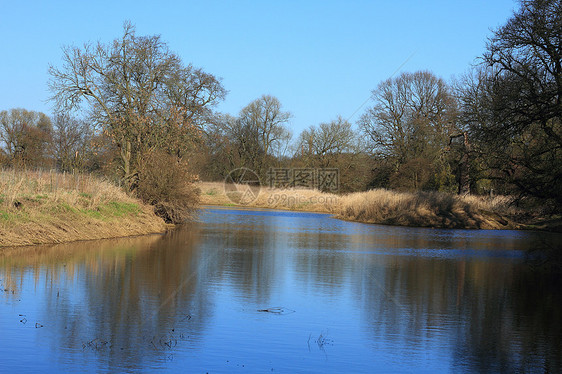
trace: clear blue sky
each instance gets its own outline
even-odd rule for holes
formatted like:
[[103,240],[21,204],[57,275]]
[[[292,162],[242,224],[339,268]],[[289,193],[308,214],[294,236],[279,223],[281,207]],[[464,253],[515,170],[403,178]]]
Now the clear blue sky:
[[[0,110],[19,107],[51,114],[51,106],[47,101],[48,64],[60,65],[61,47],[65,45],[80,45],[88,41],[108,42],[121,35],[123,21],[129,20],[136,25],[138,35],[160,35],[183,60],[221,78],[229,93],[218,110],[235,115],[243,107],[264,93],[278,97],[285,109],[293,113],[291,126],[295,134],[307,127],[331,120],[339,115],[348,118],[362,105],[379,82],[389,77],[412,55],[401,71],[429,70],[448,80],[454,75],[462,74],[484,50],[486,39],[493,29],[505,23],[517,5],[514,0],[436,1],[329,1],[139,1],[30,1],[0,0]],[[365,107],[351,119],[355,122]]]

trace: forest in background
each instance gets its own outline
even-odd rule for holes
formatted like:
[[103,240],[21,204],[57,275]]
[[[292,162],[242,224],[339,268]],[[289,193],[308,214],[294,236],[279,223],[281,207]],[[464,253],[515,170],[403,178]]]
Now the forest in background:
[[370,104],[354,124],[342,116],[309,127],[298,134],[291,133],[291,115],[273,95],[263,95],[242,108],[237,116],[218,113],[216,106],[228,92],[217,77],[182,61],[159,36],[138,36],[132,23],[124,23],[123,35],[109,43],[87,43],[80,47],[70,46],[63,49],[63,65],[49,67],[52,116],[19,108],[0,111],[0,165],[5,168],[24,169],[50,168],[69,173],[92,173],[104,175],[155,208],[155,212],[169,222],[182,222],[197,203],[197,193],[191,181],[223,181],[232,170],[243,167],[254,170],[264,185],[272,168],[311,169],[337,169],[339,173],[339,193],[346,193],[381,188],[403,191],[437,191],[461,194],[493,195],[500,194],[515,196],[517,203],[537,207],[543,215],[559,213],[562,201],[562,4],[558,1],[521,1],[519,8],[503,26],[494,30],[476,64],[454,81],[447,82],[430,71],[405,72],[381,82],[373,89]]

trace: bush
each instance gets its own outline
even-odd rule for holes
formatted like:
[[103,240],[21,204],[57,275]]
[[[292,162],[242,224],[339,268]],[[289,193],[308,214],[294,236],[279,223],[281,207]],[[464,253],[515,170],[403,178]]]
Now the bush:
[[162,152],[154,152],[144,158],[141,165],[139,165],[138,180],[136,191],[137,196],[144,202],[154,206],[154,212],[166,222],[175,224],[184,222],[192,216],[192,213],[196,208],[199,201],[199,193],[192,183],[194,178],[189,172],[187,166],[183,163],[179,162],[177,158]]

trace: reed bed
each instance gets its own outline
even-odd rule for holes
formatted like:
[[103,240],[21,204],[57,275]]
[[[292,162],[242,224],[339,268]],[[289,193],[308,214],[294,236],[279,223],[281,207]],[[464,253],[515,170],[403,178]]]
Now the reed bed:
[[445,228],[494,229],[517,228],[517,225],[506,218],[515,214],[515,208],[511,207],[512,198],[501,196],[491,198],[476,196],[461,196],[452,194],[436,192],[419,192],[413,193],[392,191],[381,189],[376,189],[369,191],[350,194],[341,197],[335,210],[335,215],[341,219],[372,223],[408,226]]

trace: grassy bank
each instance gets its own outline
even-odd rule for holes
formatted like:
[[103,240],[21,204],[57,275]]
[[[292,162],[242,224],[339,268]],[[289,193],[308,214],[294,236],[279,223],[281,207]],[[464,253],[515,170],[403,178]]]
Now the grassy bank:
[[[358,222],[419,227],[485,229],[517,229],[525,227],[509,218],[514,217],[519,213],[511,205],[511,198],[501,196],[492,198],[472,196],[461,197],[456,195],[434,192],[405,193],[380,189],[339,196],[306,189],[275,189],[261,188],[258,198],[244,206],[267,208],[331,213],[337,218]],[[212,183],[205,182],[197,184],[201,190],[201,203],[208,205],[238,206],[225,192],[225,186],[221,183]],[[227,190],[234,190],[231,185]]]
[[62,174],[53,172],[28,172],[0,171],[0,246],[11,246],[56,243],[147,234],[166,231],[166,226],[162,220],[154,215],[152,208],[129,196],[118,187],[104,180],[90,176]]

